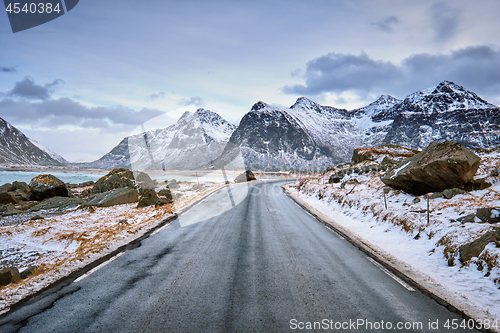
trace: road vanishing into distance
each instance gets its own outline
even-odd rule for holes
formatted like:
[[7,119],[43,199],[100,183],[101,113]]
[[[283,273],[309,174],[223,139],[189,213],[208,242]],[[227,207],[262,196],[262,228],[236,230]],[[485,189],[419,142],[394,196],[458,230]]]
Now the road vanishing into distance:
[[0,317],[0,332],[285,332],[289,331],[354,332],[474,332],[474,330],[448,330],[443,327],[447,320],[460,323],[463,319],[420,291],[392,277],[377,263],[304,210],[282,192],[278,180],[231,185],[214,193],[144,240],[109,260],[93,272],[57,285]]

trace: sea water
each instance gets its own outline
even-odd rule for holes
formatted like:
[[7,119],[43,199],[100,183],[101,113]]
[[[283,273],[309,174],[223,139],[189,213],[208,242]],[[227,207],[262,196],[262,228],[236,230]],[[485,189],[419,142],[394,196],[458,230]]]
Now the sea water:
[[[41,170],[39,171],[0,171],[0,185],[7,183],[11,183],[15,181],[22,181],[28,183],[35,177],[41,174],[51,174],[66,183],[77,184],[89,181],[95,181],[107,173],[107,171],[97,172],[86,172]],[[154,172],[147,172],[151,178],[159,182],[168,181],[174,179],[178,181],[195,182],[207,182],[222,183],[227,179],[231,181],[241,172],[229,171],[226,172],[226,178],[223,175],[219,170],[212,172],[208,172],[205,170],[200,172],[181,172],[183,173],[169,172],[162,173]]]
[[51,174],[66,183],[78,184],[83,182],[90,181],[95,181],[101,177],[106,174],[106,172],[100,173],[95,172],[91,173],[87,172],[69,172],[57,171],[59,172],[51,171],[0,171],[0,185],[7,183],[11,183],[14,181],[22,181],[28,183],[32,180],[31,179],[41,174]]

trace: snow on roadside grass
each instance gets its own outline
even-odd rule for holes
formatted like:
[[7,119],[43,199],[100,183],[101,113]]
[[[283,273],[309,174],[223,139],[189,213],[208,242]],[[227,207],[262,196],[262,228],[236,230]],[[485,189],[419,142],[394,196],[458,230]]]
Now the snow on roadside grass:
[[[463,264],[459,261],[459,247],[476,239],[497,225],[485,223],[459,223],[456,218],[477,212],[476,208],[500,206],[500,178],[492,171],[500,165],[500,154],[494,152],[481,154],[482,164],[475,178],[486,177],[494,185],[488,189],[457,195],[451,199],[439,198],[430,200],[430,218],[428,224],[426,215],[427,203],[423,196],[417,197],[398,191],[390,190],[386,195],[388,209],[384,203],[384,185],[379,178],[382,173],[372,172],[367,174],[346,176],[343,180],[344,184],[335,184],[323,185],[323,178],[309,178],[302,182],[299,195],[306,203],[332,218],[342,226],[436,281],[450,293],[472,304],[493,319],[500,319],[500,250],[491,242],[479,256]],[[297,185],[288,185],[297,192]],[[325,175],[327,179],[334,171]]]
[[141,236],[181,209],[191,204],[201,197],[223,186],[207,182],[202,184],[202,191],[185,190],[182,197],[174,203],[155,208],[154,207],[136,208],[137,203],[119,205],[110,207],[95,207],[95,212],[91,212],[87,209],[82,209],[41,220],[32,220],[13,226],[0,227],[0,243],[2,247],[0,254],[0,265],[6,266],[26,267],[32,265],[38,266],[34,274],[18,283],[0,287],[0,313],[4,312],[13,304],[98,259],[112,252],[121,246]]

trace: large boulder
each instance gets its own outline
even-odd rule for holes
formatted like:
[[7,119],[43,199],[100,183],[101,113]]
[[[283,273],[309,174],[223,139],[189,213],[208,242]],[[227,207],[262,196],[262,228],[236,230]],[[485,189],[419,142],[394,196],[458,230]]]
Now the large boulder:
[[256,178],[252,171],[250,170],[246,170],[246,171],[237,176],[234,181],[236,183],[248,182],[251,181],[256,180]]
[[500,222],[500,207],[487,207],[485,208],[478,208],[476,211],[476,215],[482,222],[489,223],[496,223]]
[[176,180],[177,179],[173,179],[168,182],[167,187],[170,189],[176,189],[180,188],[180,186]]
[[156,182],[151,179],[149,175],[143,172],[138,171],[134,171],[134,178],[136,182],[138,187],[142,189],[154,189],[156,186]]
[[138,208],[150,206],[155,205],[158,203],[159,199],[156,193],[153,189],[144,189],[140,198],[137,206]]
[[15,191],[20,190],[26,193],[30,192],[30,188],[28,184],[24,182],[22,182],[14,181],[12,184],[12,190],[10,191]]
[[8,183],[6,183],[0,186],[0,192],[8,192],[12,191],[12,184]]
[[14,197],[11,193],[12,192],[0,192],[0,204],[7,204],[11,203],[16,204],[17,202]]
[[85,203],[86,206],[92,206],[105,207],[117,205],[121,204],[137,202],[139,200],[139,196],[137,190],[127,187],[114,189],[103,193],[98,193],[91,196]]
[[163,189],[158,192],[158,195],[164,199],[163,201],[168,203],[172,203],[173,201],[173,196],[171,191],[168,187],[167,189]]
[[68,190],[64,182],[63,182],[56,177],[52,175],[48,174],[43,174],[35,177],[31,180],[29,186],[31,191],[30,200],[40,201],[49,198],[57,196],[68,197]]
[[96,182],[93,187],[91,191],[93,193],[103,193],[115,189],[128,187],[129,188],[135,188],[133,172],[127,169],[120,168],[111,170],[108,174],[100,178]]
[[449,141],[441,143],[433,142],[421,152],[406,160],[386,173],[381,179],[385,184],[394,188],[416,195],[421,195],[430,192],[440,192],[446,189],[459,188],[463,187],[466,183],[472,179],[479,166],[480,158],[467,148],[461,144]]
[[17,283],[21,280],[21,276],[17,268],[15,267],[11,267],[4,269],[0,270],[0,286],[8,285],[9,284],[13,282],[13,283]]
[[472,242],[463,245],[459,247],[460,257],[461,262],[465,263],[474,257],[478,257],[484,249],[489,242],[494,242],[498,246],[500,246],[500,229],[495,229],[497,230],[490,231],[484,234],[480,237]]
[[63,212],[68,210],[75,209],[79,206],[85,202],[80,198],[58,197],[51,197],[53,198],[46,199],[40,202],[34,206],[29,209],[30,212],[42,210],[47,210],[52,209]]
[[492,186],[492,183],[488,182],[485,178],[482,178],[478,179],[474,179],[470,181],[465,184],[464,189],[466,191],[476,191],[483,190]]

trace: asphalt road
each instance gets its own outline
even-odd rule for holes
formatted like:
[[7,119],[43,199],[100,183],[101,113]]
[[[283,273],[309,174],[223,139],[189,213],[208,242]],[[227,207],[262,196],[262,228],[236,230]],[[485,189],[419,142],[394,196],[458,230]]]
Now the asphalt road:
[[442,327],[447,321],[460,324],[463,319],[421,292],[397,281],[355,247],[311,216],[285,195],[276,182],[258,182],[231,186],[210,196],[165,227],[142,241],[139,247],[127,250],[90,274],[50,289],[21,307],[0,317],[0,332],[269,332],[302,331],[317,322],[315,331],[352,332],[469,332],[473,330],[448,330]]

